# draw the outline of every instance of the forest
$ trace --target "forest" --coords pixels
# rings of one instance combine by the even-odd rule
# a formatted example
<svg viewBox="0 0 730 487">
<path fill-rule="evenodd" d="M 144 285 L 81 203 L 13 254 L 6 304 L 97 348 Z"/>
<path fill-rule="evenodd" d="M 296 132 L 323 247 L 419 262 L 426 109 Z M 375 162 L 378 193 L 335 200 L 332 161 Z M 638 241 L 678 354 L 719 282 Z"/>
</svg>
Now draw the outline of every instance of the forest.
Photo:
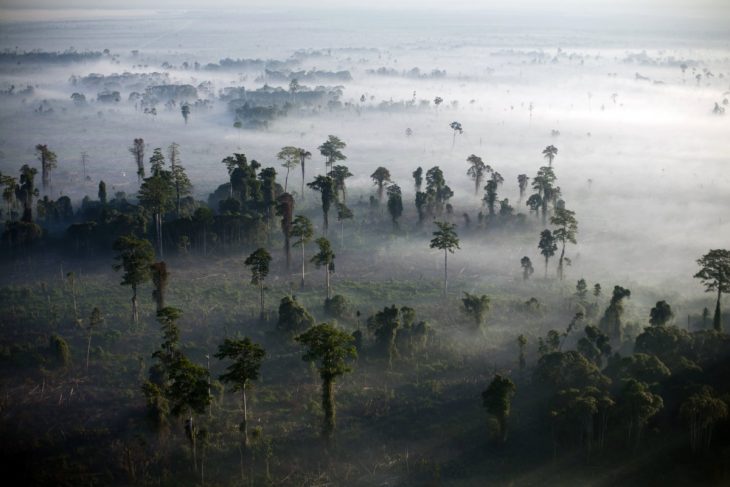
<svg viewBox="0 0 730 487">
<path fill-rule="evenodd" d="M 706 50 L 685 49 L 683 37 L 673 48 L 617 50 L 600 43 L 572 48 L 521 45 L 513 39 L 434 47 L 435 57 L 383 35 L 386 45 L 286 48 L 253 46 L 201 52 L 182 43 L 182 28 L 138 46 L 111 34 L 109 47 L 65 47 L 28 35 L 69 27 L 62 21 L 1 21 L 0 63 L 0 458 L 11 485 L 336 486 L 727 485 L 730 481 L 730 322 L 725 305 L 730 288 L 730 240 L 727 117 L 730 65 L 725 39 L 696 39 Z M 211 17 L 189 27 L 187 13 L 174 13 L 180 24 L 204 33 L 186 43 L 218 38 Z M 79 27 L 93 33 L 133 22 L 125 18 L 90 21 Z M 487 64 L 469 67 L 470 52 Z"/>
</svg>

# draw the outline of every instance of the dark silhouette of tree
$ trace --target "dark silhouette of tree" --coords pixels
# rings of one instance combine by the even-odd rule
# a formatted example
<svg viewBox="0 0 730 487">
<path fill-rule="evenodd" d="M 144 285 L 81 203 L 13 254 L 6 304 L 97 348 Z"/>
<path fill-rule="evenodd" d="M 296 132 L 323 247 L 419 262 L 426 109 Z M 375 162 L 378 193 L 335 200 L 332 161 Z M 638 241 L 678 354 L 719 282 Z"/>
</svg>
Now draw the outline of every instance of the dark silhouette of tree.
<svg viewBox="0 0 730 487">
<path fill-rule="evenodd" d="M 355 348 L 352 344 L 354 339 L 350 334 L 327 323 L 323 323 L 309 329 L 295 339 L 307 349 L 303 356 L 303 360 L 307 362 L 316 362 L 322 381 L 322 407 L 324 411 L 324 418 L 322 430 L 322 434 L 326 441 L 330 441 L 336 426 L 336 410 L 334 390 L 335 380 L 340 376 L 351 371 L 346 361 L 351 358 L 356 358 L 357 354 Z"/>
<path fill-rule="evenodd" d="M 496 180 L 489 180 L 484 188 L 485 190 L 485 195 L 483 199 L 488 208 L 490 216 L 495 216 L 495 209 L 498 195 L 497 194 L 497 188 L 498 186 Z"/>
<path fill-rule="evenodd" d="M 499 431 L 498 436 L 500 444 L 506 442 L 508 432 L 507 425 L 507 421 L 510 415 L 511 405 L 511 401 L 516 391 L 516 387 L 512 380 L 497 373 L 485 391 L 482 392 L 483 406 L 489 414 L 495 417 L 499 425 Z"/>
<path fill-rule="evenodd" d="M 519 202 L 521 203 L 528 185 L 529 183 L 529 177 L 525 174 L 520 174 L 519 176 L 518 174 L 519 198 Z"/>
<path fill-rule="evenodd" d="M 240 450 L 240 464 L 242 481 L 244 477 L 244 452 L 248 447 L 249 443 L 248 426 L 248 408 L 246 392 L 252 381 L 259 379 L 259 371 L 266 354 L 265 349 L 247 337 L 240 339 L 225 339 L 214 356 L 220 360 L 229 360 L 233 362 L 226 368 L 226 372 L 220 376 L 221 382 L 232 385 L 233 392 L 241 392 L 241 405 L 243 412 L 243 419 L 239 427 L 242 434 L 242 446 Z"/>
<path fill-rule="evenodd" d="M 730 251 L 722 249 L 713 249 L 696 261 L 701 268 L 693 277 L 700 279 L 707 292 L 712 292 L 717 291 L 717 298 L 715 311 L 713 321 L 713 328 L 717 331 L 722 331 L 721 302 L 722 293 L 730 293 Z"/>
<path fill-rule="evenodd" d="M 464 296 L 462 300 L 464 311 L 474 322 L 475 328 L 479 329 L 483 323 L 486 316 L 490 309 L 490 299 L 487 295 L 477 296 L 464 291 Z"/>
<path fill-rule="evenodd" d="M 178 144 L 173 142 L 169 147 L 169 157 L 171 169 L 170 172 L 170 176 L 174 187 L 176 216 L 180 219 L 181 215 L 181 201 L 183 197 L 188 195 L 191 193 L 192 185 L 181 163 L 179 153 L 180 153 Z"/>
<path fill-rule="evenodd" d="M 286 270 L 290 269 L 291 254 L 290 247 L 290 240 L 293 222 L 294 199 L 290 193 L 282 193 L 277 199 L 277 214 L 281 217 L 280 224 L 284 240 L 284 249 L 286 261 Z"/>
<path fill-rule="evenodd" d="M 575 295 L 578 300 L 580 304 L 585 304 L 587 300 L 588 289 L 585 279 L 582 278 L 577 281 L 576 286 L 576 291 Z"/>
<path fill-rule="evenodd" d="M 544 256 L 545 260 L 545 278 L 547 278 L 548 264 L 550 258 L 555 255 L 557 248 L 556 240 L 554 236 L 550 231 L 546 229 L 541 232 L 538 247 L 540 249 L 540 253 Z"/>
<path fill-rule="evenodd" d="M 636 449 L 639 445 L 641 439 L 641 435 L 649 419 L 659 412 L 663 407 L 663 401 L 660 396 L 651 392 L 646 383 L 631 379 L 625 385 L 620 398 L 620 408 L 623 413 L 626 423 L 628 445 Z"/>
<path fill-rule="evenodd" d="M 295 168 L 299 164 L 301 163 L 301 155 L 300 151 L 303 150 L 292 146 L 286 146 L 281 149 L 277 155 L 277 159 L 282 160 L 282 167 L 286 168 L 286 172 L 284 189 L 285 193 L 288 189 L 288 179 L 290 170 Z M 302 193 L 303 191 L 303 182 L 302 184 Z"/>
<path fill-rule="evenodd" d="M 552 167 L 552 163 L 558 152 L 558 150 L 555 146 L 551 145 L 548 145 L 542 152 L 543 155 L 545 159 L 547 159 L 549 163 L 549 167 Z"/>
<path fill-rule="evenodd" d="M 403 212 L 403 206 L 401 190 L 397 184 L 391 184 L 387 189 L 388 198 L 387 205 L 390 216 L 393 223 L 394 231 L 399 230 L 399 225 L 398 221 Z"/>
<path fill-rule="evenodd" d="M 608 336 L 612 341 L 620 343 L 622 340 L 622 324 L 621 319 L 623 312 L 623 299 L 631 297 L 631 291 L 620 286 L 615 286 L 611 300 L 600 321 L 599 326 L 602 332 Z"/>
<path fill-rule="evenodd" d="M 46 192 L 50 190 L 51 171 L 57 167 L 57 156 L 53 151 L 49 150 L 47 145 L 43 144 L 39 144 L 35 146 L 36 156 L 41 163 L 42 177 L 42 183 L 43 191 Z"/>
<path fill-rule="evenodd" d="M 208 229 L 214 221 L 213 213 L 211 209 L 206 207 L 198 207 L 193 214 L 193 223 L 196 229 L 200 229 L 202 236 L 202 241 L 203 255 L 207 256 Z"/>
<path fill-rule="evenodd" d="M 700 391 L 691 395 L 683 402 L 680 408 L 680 416 L 688 423 L 689 427 L 690 445 L 693 452 L 705 451 L 709 450 L 715 425 L 728 417 L 728 406 L 726 402 L 716 396 L 710 387 L 704 386 Z"/>
<path fill-rule="evenodd" d="M 106 185 L 104 181 L 103 180 L 99 182 L 98 189 L 98 198 L 100 202 L 104 205 L 107 203 L 107 196 Z"/>
<path fill-rule="evenodd" d="M 305 252 L 304 247 L 312 238 L 314 234 L 313 226 L 310 220 L 306 217 L 302 215 L 297 215 L 292 223 L 291 236 L 297 239 L 293 245 L 301 247 L 301 287 L 304 288 L 305 278 Z"/>
<path fill-rule="evenodd" d="M 391 178 L 389 170 L 381 166 L 376 169 L 370 176 L 374 183 L 378 188 L 378 202 L 382 203 L 384 188 L 386 184 L 391 181 Z"/>
<path fill-rule="evenodd" d="M 166 307 L 165 300 L 166 291 L 169 275 L 165 262 L 162 261 L 151 264 L 150 267 L 152 281 L 154 288 L 152 294 L 154 300 L 155 300 L 158 312 Z"/>
<path fill-rule="evenodd" d="M 323 237 L 319 237 L 315 242 L 319 248 L 319 252 L 312 257 L 311 261 L 318 268 L 325 267 L 326 287 L 326 298 L 328 301 L 331 297 L 330 275 L 334 270 L 334 263 L 335 255 L 332 250 L 330 241 Z"/>
<path fill-rule="evenodd" d="M 443 103 L 443 98 L 438 96 L 437 95 L 434 99 L 434 105 L 435 103 L 437 113 L 438 113 L 438 109 L 440 104 Z"/>
<path fill-rule="evenodd" d="M 521 259 L 520 263 L 523 270 L 523 280 L 528 280 L 530 276 L 534 273 L 534 269 L 531 261 L 529 257 L 525 256 Z"/>
<path fill-rule="evenodd" d="M 314 325 L 314 319 L 310 313 L 299 303 L 294 296 L 286 296 L 281 299 L 278 311 L 277 329 L 282 332 L 292 336 L 305 331 L 309 328 Z"/>
<path fill-rule="evenodd" d="M 423 169 L 419 166 L 412 174 L 413 179 L 414 177 L 415 189 L 416 193 L 420 192 L 421 190 L 422 185 L 423 181 Z"/>
<path fill-rule="evenodd" d="M 580 338 L 577 344 L 577 351 L 588 360 L 600 368 L 603 366 L 603 361 L 610 357 L 612 349 L 609 337 L 603 333 L 595 326 L 587 325 L 584 330 L 585 336 Z"/>
<path fill-rule="evenodd" d="M 251 284 L 259 286 L 260 296 L 260 317 L 263 321 L 265 317 L 264 294 L 264 281 L 269 272 L 270 263 L 272 259 L 271 256 L 267 250 L 263 248 L 259 248 L 249 255 L 243 263 L 251 270 Z"/>
<path fill-rule="evenodd" d="M 548 205 L 550 202 L 554 202 L 556 194 L 556 189 L 554 185 L 556 177 L 551 167 L 542 166 L 539 170 L 532 182 L 532 186 L 536 193 L 539 199 L 543 222 L 546 222 Z M 531 203 L 532 195 L 528 201 L 528 205 L 532 207 Z M 537 200 L 535 199 L 533 205 Z"/>
<path fill-rule="evenodd" d="M 318 175 L 315 180 L 307 184 L 307 186 L 314 190 L 319 192 L 321 196 L 321 202 L 323 214 L 323 234 L 327 237 L 328 229 L 328 216 L 331 205 L 337 201 L 337 195 L 334 181 L 331 177 Z"/>
<path fill-rule="evenodd" d="M 486 174 L 490 173 L 492 168 L 484 163 L 481 157 L 471 154 L 466 160 L 470 165 L 467 171 L 467 175 L 475 182 L 475 195 L 478 195 L 479 189 Z"/>
<path fill-rule="evenodd" d="M 340 239 L 341 247 L 344 247 L 344 224 L 345 220 L 353 219 L 354 215 L 351 209 L 343 203 L 337 202 L 336 206 L 337 208 L 337 218 L 340 225 Z"/>
<path fill-rule="evenodd" d="M 145 144 L 143 138 L 134 138 L 133 144 L 131 148 L 129 148 L 129 152 L 133 155 L 137 168 L 138 181 L 142 181 L 145 176 L 144 162 Z"/>
<path fill-rule="evenodd" d="M 187 103 L 183 103 L 181 107 L 181 113 L 184 119 L 186 125 L 187 125 L 191 110 L 189 105 Z"/>
<path fill-rule="evenodd" d="M 558 208 L 550 219 L 551 224 L 559 227 L 553 231 L 553 236 L 557 242 L 561 242 L 561 252 L 558 263 L 558 276 L 561 281 L 564 276 L 564 270 L 565 248 L 568 242 L 576 244 L 577 222 L 574 216 L 575 212 L 562 208 Z"/>
<path fill-rule="evenodd" d="M 447 259 L 448 253 L 454 253 L 455 249 L 460 249 L 458 236 L 455 231 L 455 225 L 446 222 L 434 221 L 435 225 L 437 226 L 437 230 L 433 232 L 434 237 L 430 243 L 430 248 L 436 248 L 444 251 L 444 288 L 443 293 L 445 297 L 447 295 L 448 279 L 448 264 Z"/>
<path fill-rule="evenodd" d="M 453 131 L 452 149 L 455 145 L 455 140 L 457 133 L 462 134 L 463 132 L 462 124 L 457 121 L 453 121 L 450 125 L 450 127 Z"/>
<path fill-rule="evenodd" d="M 98 307 L 94 307 L 89 317 L 87 326 L 88 336 L 87 340 L 86 363 L 86 370 L 88 371 L 90 359 L 90 354 L 92 337 L 93 331 L 99 327 L 103 323 L 104 319 Z"/>
<path fill-rule="evenodd" d="M 666 301 L 662 300 L 657 302 L 655 306 L 650 311 L 650 324 L 653 326 L 663 326 L 667 324 L 673 320 L 674 314 L 670 305 Z"/>
<path fill-rule="evenodd" d="M 328 140 L 318 147 L 321 154 L 325 159 L 328 173 L 331 170 L 334 163 L 341 160 L 346 160 L 347 158 L 341 151 L 346 147 L 346 143 L 339 139 L 337 136 L 329 135 Z"/>
<path fill-rule="evenodd" d="M 149 241 L 144 239 L 139 239 L 131 235 L 119 237 L 115 242 L 112 249 L 118 253 L 115 258 L 119 263 L 112 265 L 115 271 L 124 270 L 121 285 L 126 286 L 131 286 L 133 294 L 132 299 L 132 320 L 134 324 L 138 323 L 137 289 L 139 285 L 148 282 L 151 277 L 150 267 L 154 260 L 154 251 Z"/>
<path fill-rule="evenodd" d="M 526 361 L 525 350 L 527 343 L 526 337 L 522 334 L 520 334 L 517 339 L 518 348 L 519 352 L 518 357 L 518 364 L 521 376 L 523 374 L 526 367 Z"/>
<path fill-rule="evenodd" d="M 39 195 L 39 192 L 35 185 L 35 177 L 37 174 L 37 169 L 29 167 L 28 165 L 23 165 L 20 171 L 20 175 L 19 179 L 20 183 L 17 187 L 16 192 L 16 197 L 21 203 L 23 207 L 23 211 L 22 222 L 31 223 L 33 222 L 32 212 L 33 204 L 33 199 Z"/>
<path fill-rule="evenodd" d="M 425 201 L 428 215 L 433 216 L 441 216 L 445 206 L 454 193 L 446 183 L 443 173 L 439 167 L 435 166 L 427 171 L 426 176 L 426 182 L 427 184 Z"/>
<path fill-rule="evenodd" d="M 301 187 L 301 191 L 302 201 L 304 198 L 305 173 L 305 163 L 307 159 L 311 158 L 312 154 L 308 151 L 302 148 L 297 148 L 297 152 L 299 157 L 300 165 L 302 173 Z"/>
<path fill-rule="evenodd" d="M 346 179 L 352 177 L 353 175 L 346 166 L 342 165 L 335 165 L 332 169 L 328 175 L 332 178 L 335 184 L 336 191 L 340 192 L 342 195 L 342 201 L 346 203 Z"/>
<path fill-rule="evenodd" d="M 276 172 L 274 168 L 264 168 L 259 173 L 258 178 L 260 182 L 263 208 L 265 220 L 269 229 L 273 219 L 276 205 L 277 188 L 276 187 Z"/>
<path fill-rule="evenodd" d="M 388 364 L 388 368 L 392 369 L 393 360 L 397 357 L 398 353 L 396 342 L 396 338 L 398 330 L 401 326 L 401 311 L 394 305 L 377 312 L 367 320 L 368 329 L 372 332 L 375 337 L 376 345 L 380 353 L 387 358 Z"/>
</svg>

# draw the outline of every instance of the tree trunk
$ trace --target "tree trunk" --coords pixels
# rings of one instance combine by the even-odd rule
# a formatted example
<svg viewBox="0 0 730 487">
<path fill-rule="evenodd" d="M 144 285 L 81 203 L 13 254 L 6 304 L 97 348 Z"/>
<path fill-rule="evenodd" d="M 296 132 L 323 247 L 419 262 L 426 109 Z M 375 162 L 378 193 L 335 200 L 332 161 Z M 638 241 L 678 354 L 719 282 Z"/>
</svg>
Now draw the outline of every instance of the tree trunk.
<svg viewBox="0 0 730 487">
<path fill-rule="evenodd" d="M 287 165 L 287 170 L 285 178 L 285 183 L 284 192 L 287 192 L 288 182 L 288 180 L 290 168 Z"/>
<path fill-rule="evenodd" d="M 89 365 L 90 353 L 90 349 L 92 337 L 92 331 L 90 328 L 89 332 L 87 344 L 86 359 L 86 369 L 88 372 Z"/>
<path fill-rule="evenodd" d="M 264 321 L 265 317 L 265 313 L 264 294 L 264 285 L 263 280 L 260 280 L 259 284 L 260 290 L 260 317 L 261 321 Z"/>
<path fill-rule="evenodd" d="M 718 284 L 718 292 L 715 312 L 714 313 L 713 323 L 713 327 L 717 332 L 722 331 L 721 308 L 721 292 L 722 280 Z"/>
<path fill-rule="evenodd" d="M 327 237 L 328 229 L 328 211 L 324 211 L 323 209 L 323 232 L 325 237 Z"/>
<path fill-rule="evenodd" d="M 284 242 L 286 262 L 286 270 L 290 272 L 291 258 L 291 251 L 289 229 L 287 228 L 284 232 Z"/>
<path fill-rule="evenodd" d="M 302 202 L 304 199 L 304 195 L 305 175 L 305 163 L 304 158 L 301 158 L 302 182 L 301 180 L 301 196 Z"/>
<path fill-rule="evenodd" d="M 335 417 L 336 413 L 335 409 L 334 390 L 334 384 L 332 379 L 324 378 L 322 385 L 322 404 L 324 412 L 324 420 L 322 434 L 325 440 L 329 441 L 331 438 L 335 428 Z"/>
<path fill-rule="evenodd" d="M 548 277 L 548 261 L 549 259 L 546 255 L 545 260 L 545 279 L 549 278 Z"/>
<path fill-rule="evenodd" d="M 444 249 L 444 297 L 448 296 L 447 295 L 448 278 L 447 275 L 447 251 L 448 250 Z"/>
<path fill-rule="evenodd" d="M 301 288 L 303 289 L 305 285 L 305 262 L 304 247 L 304 243 L 302 240 L 301 245 Z"/>
<path fill-rule="evenodd" d="M 565 250 L 565 242 L 563 242 L 563 244 L 559 260 L 558 267 L 558 276 L 561 281 L 562 281 L 564 276 L 563 269 L 563 265 Z"/>
<path fill-rule="evenodd" d="M 132 285 L 133 295 L 131 302 L 132 302 L 132 320 L 134 324 L 138 324 L 138 319 L 137 298 L 137 289 L 136 285 Z"/>
<path fill-rule="evenodd" d="M 325 271 L 326 269 L 326 297 L 329 301 L 330 297 L 330 273 L 329 264 L 326 264 Z"/>
</svg>

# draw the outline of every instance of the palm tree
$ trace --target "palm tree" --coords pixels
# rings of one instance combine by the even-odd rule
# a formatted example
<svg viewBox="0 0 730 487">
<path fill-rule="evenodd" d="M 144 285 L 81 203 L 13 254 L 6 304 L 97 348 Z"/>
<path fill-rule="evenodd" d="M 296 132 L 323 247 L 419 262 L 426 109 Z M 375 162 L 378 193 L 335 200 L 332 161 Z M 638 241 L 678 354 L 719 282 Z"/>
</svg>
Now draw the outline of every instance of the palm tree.
<svg viewBox="0 0 730 487">
<path fill-rule="evenodd" d="M 430 248 L 436 248 L 444 251 L 444 284 L 443 293 L 445 297 L 447 295 L 448 275 L 447 257 L 449 253 L 454 253 L 454 249 L 459 249 L 459 239 L 454 229 L 456 225 L 445 222 L 437 221 L 434 222 L 438 229 L 433 233 L 434 237 L 430 243 Z"/>
<path fill-rule="evenodd" d="M 545 159 L 547 159 L 549 163 L 549 167 L 552 167 L 552 163 L 558 152 L 558 150 L 555 146 L 551 145 L 548 145 L 542 152 L 543 155 Z"/>
<path fill-rule="evenodd" d="M 518 181 L 520 197 L 519 202 L 521 203 L 522 200 L 528 184 L 529 182 L 529 177 L 525 174 L 521 174 L 519 175 L 518 176 Z"/>
</svg>

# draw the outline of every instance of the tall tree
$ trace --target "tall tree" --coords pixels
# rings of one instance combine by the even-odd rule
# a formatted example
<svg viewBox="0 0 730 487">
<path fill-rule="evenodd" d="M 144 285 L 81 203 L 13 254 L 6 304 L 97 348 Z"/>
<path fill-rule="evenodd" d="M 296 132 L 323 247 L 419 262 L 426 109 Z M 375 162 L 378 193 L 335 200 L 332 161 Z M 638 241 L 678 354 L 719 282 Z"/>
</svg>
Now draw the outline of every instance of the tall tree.
<svg viewBox="0 0 730 487">
<path fill-rule="evenodd" d="M 20 175 L 19 179 L 20 183 L 16 188 L 16 197 L 21 203 L 23 207 L 23 212 L 22 221 L 28 223 L 32 223 L 33 219 L 32 211 L 33 205 L 33 199 L 39 195 L 39 192 L 35 185 L 35 177 L 37 174 L 37 169 L 29 167 L 28 165 L 23 165 L 20 171 Z"/>
<path fill-rule="evenodd" d="M 133 155 L 137 168 L 138 181 L 141 182 L 145 175 L 144 163 L 145 145 L 143 138 L 135 138 L 133 141 L 133 145 L 129 148 L 129 152 Z"/>
<path fill-rule="evenodd" d="M 475 182 L 475 195 L 478 195 L 479 189 L 486 174 L 491 171 L 491 167 L 484 163 L 481 157 L 472 154 L 466 159 L 469 164 L 469 167 L 466 174 Z"/>
<path fill-rule="evenodd" d="M 713 328 L 718 331 L 722 331 L 721 302 L 722 293 L 730 293 L 730 251 L 722 249 L 713 249 L 696 261 L 701 268 L 693 277 L 700 279 L 707 292 L 712 292 L 717 291 L 717 297 L 715 311 L 713 321 Z"/>
<path fill-rule="evenodd" d="M 402 196 L 400 187 L 396 184 L 388 185 L 387 191 L 388 197 L 387 206 L 393 223 L 394 231 L 397 231 L 399 227 L 398 221 L 403 212 Z"/>
<path fill-rule="evenodd" d="M 189 104 L 185 103 L 183 103 L 181 107 L 181 113 L 184 119 L 185 124 L 187 125 L 191 110 Z"/>
<path fill-rule="evenodd" d="M 561 252 L 558 263 L 558 276 L 561 281 L 564 276 L 564 269 L 565 249 L 568 242 L 576 244 L 576 236 L 578 224 L 575 218 L 575 212 L 562 208 L 558 208 L 550 220 L 551 224 L 559 227 L 553 231 L 553 236 L 557 242 L 561 242 Z"/>
<path fill-rule="evenodd" d="M 413 170 L 412 176 L 414 179 L 415 186 L 415 190 L 417 193 L 421 191 L 421 189 L 423 181 L 423 169 L 419 166 L 414 172 Z"/>
<path fill-rule="evenodd" d="M 623 299 L 631 297 L 631 290 L 619 286 L 615 286 L 613 292 L 609 305 L 599 323 L 600 330 L 610 338 L 614 342 L 620 343 L 622 339 L 622 323 L 621 319 L 624 311 L 623 304 Z"/>
<path fill-rule="evenodd" d="M 353 219 L 354 215 L 351 209 L 343 203 L 337 202 L 336 206 L 337 208 L 337 219 L 340 224 L 340 244 L 341 248 L 344 248 L 344 224 L 345 220 Z"/>
<path fill-rule="evenodd" d="M 305 216 L 301 215 L 297 215 L 292 223 L 291 235 L 297 239 L 293 245 L 301 247 L 301 286 L 303 289 L 305 282 L 305 246 L 312 238 L 314 234 L 313 226 L 310 220 Z"/>
<path fill-rule="evenodd" d="M 370 176 L 374 183 L 378 188 L 378 202 L 382 203 L 384 188 L 386 184 L 391 181 L 391 176 L 389 170 L 386 168 L 381 166 L 376 169 Z"/>
<path fill-rule="evenodd" d="M 525 174 L 520 174 L 518 176 L 519 196 L 520 194 L 519 199 L 520 203 L 521 203 L 528 185 L 529 181 L 529 177 Z"/>
<path fill-rule="evenodd" d="M 280 222 L 282 233 L 284 237 L 284 248 L 286 260 L 286 270 L 290 269 L 291 254 L 290 249 L 290 240 L 292 229 L 294 205 L 294 199 L 292 195 L 288 193 L 282 193 L 277 199 L 277 213 L 281 218 Z"/>
<path fill-rule="evenodd" d="M 449 200 L 454 194 L 450 187 L 446 183 L 443 172 L 437 165 L 426 172 L 426 181 L 427 185 L 426 190 L 427 213 L 432 216 L 440 216 Z"/>
<path fill-rule="evenodd" d="M 351 344 L 354 340 L 352 335 L 327 323 L 323 323 L 311 328 L 295 339 L 307 348 L 302 359 L 307 362 L 316 362 L 322 381 L 322 407 L 324 411 L 324 418 L 322 430 L 322 434 L 326 441 L 330 440 L 334 432 L 336 424 L 336 410 L 334 388 L 335 380 L 340 376 L 352 370 L 347 363 L 348 359 L 357 357 L 356 348 Z"/>
<path fill-rule="evenodd" d="M 455 225 L 446 222 L 434 221 L 435 225 L 437 226 L 437 230 L 433 232 L 434 237 L 430 243 L 430 248 L 436 248 L 444 251 L 444 284 L 443 293 L 445 297 L 447 295 L 448 279 L 448 264 L 447 259 L 448 253 L 454 253 L 455 249 L 460 249 L 458 236 L 455 231 Z"/>
<path fill-rule="evenodd" d="M 453 132 L 452 149 L 455 145 L 455 141 L 457 133 L 461 134 L 463 133 L 463 129 L 461 123 L 457 121 L 453 121 L 452 123 L 451 121 L 450 128 L 451 128 Z"/>
<path fill-rule="evenodd" d="M 157 307 L 157 312 L 166 307 L 165 302 L 166 291 L 169 275 L 165 261 L 160 261 L 150 265 L 151 277 L 154 288 L 153 289 L 152 295 Z"/>
<path fill-rule="evenodd" d="M 244 460 L 243 453 L 247 448 L 249 443 L 248 436 L 248 409 L 246 391 L 251 382 L 259 379 L 259 371 L 266 354 L 265 349 L 247 337 L 240 339 L 225 339 L 214 356 L 220 360 L 232 360 L 231 364 L 226 368 L 226 372 L 220 376 L 221 382 L 231 384 L 233 392 L 241 392 L 241 406 L 243 410 L 243 420 L 239 428 L 243 437 L 240 452 L 241 476 L 244 477 Z"/>
<path fill-rule="evenodd" d="M 552 163 L 558 152 L 558 150 L 555 146 L 551 145 L 548 145 L 542 152 L 543 155 L 545 159 L 547 159 L 549 163 L 549 167 L 552 167 Z"/>
<path fill-rule="evenodd" d="M 171 169 L 170 174 L 175 194 L 175 206 L 177 219 L 181 217 L 181 201 L 183 197 L 189 195 L 191 192 L 192 185 L 181 163 L 179 145 L 174 142 L 169 146 L 168 151 Z"/>
<path fill-rule="evenodd" d="M 485 195 L 483 199 L 487 206 L 489 211 L 489 214 L 493 216 L 495 215 L 495 209 L 498 196 L 497 191 L 498 184 L 495 180 L 490 179 L 484 188 L 485 190 Z"/>
<path fill-rule="evenodd" d="M 153 164 L 152 175 L 144 180 L 139 190 L 138 197 L 139 202 L 147 211 L 153 215 L 155 225 L 159 257 L 164 259 L 163 242 L 163 225 L 164 215 L 174 207 L 174 200 L 175 194 L 170 172 L 163 169 L 164 157 L 159 149 L 156 149 L 151 159 Z"/>
<path fill-rule="evenodd" d="M 302 175 L 301 186 L 301 194 L 303 200 L 304 198 L 305 173 L 305 161 L 310 158 L 311 158 L 312 154 L 308 151 L 302 148 L 297 148 L 297 152 L 299 157 Z"/>
<path fill-rule="evenodd" d="M 462 298 L 462 303 L 466 314 L 474 320 L 475 327 L 479 330 L 490 308 L 490 299 L 487 295 L 477 296 L 464 291 L 464 298 Z"/>
<path fill-rule="evenodd" d="M 487 388 L 482 394 L 483 405 L 489 414 L 493 416 L 497 419 L 499 426 L 499 442 L 504 443 L 507 439 L 507 421 L 510 415 L 512 397 L 514 396 L 516 389 L 514 382 L 510 379 L 497 374 Z"/>
<path fill-rule="evenodd" d="M 301 162 L 300 153 L 301 149 L 291 146 L 285 146 L 278 152 L 277 157 L 278 160 L 282 161 L 282 167 L 286 168 L 284 191 L 286 192 L 288 187 L 288 179 L 290 170 L 295 168 Z"/>
<path fill-rule="evenodd" d="M 548 266 L 548 262 L 551 257 L 555 255 L 557 248 L 556 240 L 552 233 L 547 228 L 541 232 L 538 247 L 540 249 L 540 253 L 544 256 L 545 260 L 545 278 L 547 278 Z"/>
<path fill-rule="evenodd" d="M 540 207 L 542 211 L 542 216 L 543 222 L 546 222 L 547 216 L 548 204 L 555 201 L 556 191 L 554 184 L 557 179 L 551 167 L 543 166 L 539 170 L 532 182 L 532 186 L 536 193 L 539 197 Z M 528 205 L 530 204 L 530 200 L 528 198 Z"/>
<path fill-rule="evenodd" d="M 145 239 L 139 239 L 131 235 L 118 237 L 112 248 L 118 253 L 115 259 L 119 262 L 113 266 L 115 271 L 124 270 L 121 285 L 126 286 L 131 286 L 133 294 L 132 299 L 132 321 L 136 324 L 139 320 L 137 300 L 137 292 L 138 286 L 149 281 L 151 276 L 150 266 L 154 261 L 154 251 L 149 241 Z"/>
<path fill-rule="evenodd" d="M 105 181 L 101 180 L 98 186 L 98 196 L 99 200 L 102 205 L 106 205 L 107 201 L 107 193 Z"/>
<path fill-rule="evenodd" d="M 264 281 L 269 272 L 269 266 L 272 258 L 269 252 L 263 248 L 259 248 L 249 255 L 246 259 L 244 263 L 251 271 L 251 284 L 257 285 L 259 287 L 260 295 L 260 317 L 263 321 L 265 317 L 264 294 Z"/>
<path fill-rule="evenodd" d="M 650 324 L 653 326 L 663 326 L 672 321 L 674 317 L 674 314 L 670 305 L 666 301 L 662 300 L 657 302 L 655 306 L 650 310 Z"/>
<path fill-rule="evenodd" d="M 629 445 L 636 449 L 640 443 L 641 435 L 649 419 L 659 412 L 663 407 L 663 400 L 660 396 L 651 392 L 645 383 L 630 378 L 625 385 L 621 395 L 620 407 L 624 413 L 627 423 L 627 437 Z"/>
<path fill-rule="evenodd" d="M 688 397 L 682 404 L 680 408 L 680 416 L 689 423 L 690 442 L 690 446 L 693 452 L 697 452 L 703 450 L 708 450 L 710 446 L 714 427 L 718 422 L 727 418 L 728 414 L 728 406 L 725 401 L 715 395 L 711 388 L 704 386 L 700 391 Z"/>
<path fill-rule="evenodd" d="M 520 263 L 523 270 L 523 280 L 528 280 L 530 276 L 534 273 L 534 269 L 531 261 L 528 256 L 524 256 L 521 260 Z"/>
<path fill-rule="evenodd" d="M 332 169 L 328 175 L 332 178 L 335 184 L 335 188 L 337 192 L 341 193 L 343 202 L 346 202 L 346 179 L 352 177 L 353 175 L 346 166 L 342 165 L 335 165 Z"/>
<path fill-rule="evenodd" d="M 336 191 L 334 181 L 331 177 L 319 175 L 314 180 L 306 185 L 314 190 L 319 192 L 321 196 L 321 202 L 323 214 L 323 234 L 327 237 L 328 227 L 328 216 L 331 205 L 337 201 Z"/>
<path fill-rule="evenodd" d="M 346 160 L 347 158 L 341 151 L 346 147 L 346 143 L 342 141 L 339 137 L 333 135 L 329 135 L 327 140 L 321 145 L 318 148 L 322 156 L 325 157 L 326 165 L 329 172 L 335 162 L 342 160 Z"/>
<path fill-rule="evenodd" d="M 585 279 L 582 278 L 577 281 L 576 286 L 576 290 L 575 295 L 579 303 L 583 304 L 587 303 L 588 287 Z"/>
<path fill-rule="evenodd" d="M 35 146 L 36 156 L 41 163 L 42 175 L 42 186 L 44 192 L 50 191 L 50 182 L 52 170 L 56 168 L 57 164 L 57 155 L 44 144 L 39 144 Z"/>
<path fill-rule="evenodd" d="M 325 267 L 326 287 L 326 299 L 330 300 L 331 296 L 330 275 L 334 271 L 335 267 L 334 263 L 335 255 L 331 247 L 330 241 L 323 237 L 319 237 L 315 242 L 319 248 L 319 252 L 312 257 L 311 261 L 318 268 Z"/>
</svg>

